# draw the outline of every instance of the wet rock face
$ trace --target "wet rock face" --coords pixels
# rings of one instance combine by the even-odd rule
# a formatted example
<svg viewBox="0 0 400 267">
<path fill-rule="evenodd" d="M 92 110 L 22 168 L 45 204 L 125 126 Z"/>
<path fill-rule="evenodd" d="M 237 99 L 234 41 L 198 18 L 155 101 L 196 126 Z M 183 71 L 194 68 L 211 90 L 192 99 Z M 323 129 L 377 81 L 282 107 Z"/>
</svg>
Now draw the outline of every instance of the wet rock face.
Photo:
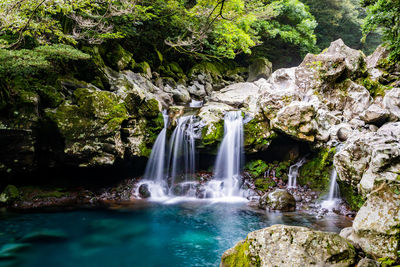
<svg viewBox="0 0 400 267">
<path fill-rule="evenodd" d="M 151 192 L 150 194 L 149 188 L 147 184 L 144 184 L 140 185 L 140 186 L 138 190 L 139 192 L 139 196 L 142 198 L 147 198 L 151 197 Z"/>
<path fill-rule="evenodd" d="M 388 186 L 383 183 L 367 200 L 365 204 L 361 207 L 354 220 L 352 230 L 347 230 L 347 238 L 362 248 L 364 252 L 372 256 L 376 259 L 383 258 L 389 258 L 395 261 L 400 259 L 398 252 L 400 245 L 400 196 L 398 193 L 399 187 Z"/>
<path fill-rule="evenodd" d="M 229 266 L 353 266 L 356 262 L 356 252 L 353 246 L 345 239 L 334 233 L 330 233 L 315 231 L 303 227 L 275 225 L 270 227 L 249 233 L 246 240 L 239 242 L 235 247 L 228 250 L 223 254 L 220 266 L 226 267 Z"/>
<path fill-rule="evenodd" d="M 260 198 L 259 203 L 259 208 L 264 209 L 272 210 L 287 211 L 294 211 L 296 208 L 296 201 L 292 194 L 291 194 L 287 191 L 283 189 L 277 189 L 274 191 L 266 194 Z"/>
</svg>

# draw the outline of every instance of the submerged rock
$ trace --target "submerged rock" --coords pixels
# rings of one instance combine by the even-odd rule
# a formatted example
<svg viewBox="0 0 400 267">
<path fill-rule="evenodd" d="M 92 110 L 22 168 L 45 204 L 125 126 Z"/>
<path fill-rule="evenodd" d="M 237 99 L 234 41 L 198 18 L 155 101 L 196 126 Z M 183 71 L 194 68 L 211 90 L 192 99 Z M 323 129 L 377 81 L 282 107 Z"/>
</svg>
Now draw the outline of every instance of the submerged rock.
<svg viewBox="0 0 400 267">
<path fill-rule="evenodd" d="M 355 249 L 348 241 L 337 234 L 310 230 L 310 229 L 303 227 L 279 225 L 275 225 L 270 227 L 249 233 L 246 239 L 236 244 L 236 246 L 226 251 L 222 256 L 220 267 L 237 266 L 353 266 L 356 262 L 356 253 Z"/>
<path fill-rule="evenodd" d="M 23 242 L 54 242 L 65 241 L 67 238 L 67 234 L 60 230 L 54 230 L 48 229 L 50 230 L 42 230 L 37 232 L 33 232 L 28 234 L 21 238 L 22 243 Z"/>
<path fill-rule="evenodd" d="M 287 191 L 283 189 L 277 189 L 272 192 L 268 193 L 267 193 L 260 198 L 259 203 L 259 207 L 262 209 L 276 210 L 283 211 L 294 211 L 296 207 L 296 201 L 292 194 L 291 194 Z"/>
</svg>

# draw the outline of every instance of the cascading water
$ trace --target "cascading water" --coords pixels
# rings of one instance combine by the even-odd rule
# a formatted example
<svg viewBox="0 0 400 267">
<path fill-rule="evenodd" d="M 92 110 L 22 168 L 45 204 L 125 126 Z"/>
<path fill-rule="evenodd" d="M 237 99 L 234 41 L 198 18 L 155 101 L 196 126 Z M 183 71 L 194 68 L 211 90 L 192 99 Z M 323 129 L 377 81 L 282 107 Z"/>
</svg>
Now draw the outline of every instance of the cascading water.
<svg viewBox="0 0 400 267">
<path fill-rule="evenodd" d="M 336 204 L 340 199 L 340 189 L 337 180 L 338 175 L 336 170 L 334 166 L 333 168 L 330 177 L 330 185 L 328 199 L 324 201 L 321 203 L 321 207 L 325 209 L 332 210 L 336 205 Z M 341 148 L 341 145 L 340 145 L 336 147 L 336 152 L 339 152 Z"/>
<path fill-rule="evenodd" d="M 150 155 L 149 160 L 146 166 L 143 183 L 146 183 L 152 196 L 157 197 L 161 197 L 165 195 L 164 190 L 166 183 L 166 170 L 165 166 L 166 158 L 166 144 L 167 138 L 166 134 L 168 125 L 168 115 L 166 111 L 163 111 L 164 127 L 157 137 L 157 138 L 153 146 L 152 151 Z"/>
<path fill-rule="evenodd" d="M 215 168 L 214 180 L 210 181 L 206 190 L 207 197 L 215 198 L 228 197 L 237 197 L 241 196 L 241 171 L 243 164 L 243 119 L 241 111 L 234 111 L 226 113 L 224 120 L 224 137 L 219 149 L 216 161 Z"/>
<path fill-rule="evenodd" d="M 297 178 L 299 174 L 299 170 L 301 167 L 306 161 L 306 160 L 304 157 L 297 162 L 291 166 L 290 165 L 288 176 L 288 181 L 287 188 L 297 188 Z"/>
<path fill-rule="evenodd" d="M 148 162 L 146 168 L 143 181 L 137 186 L 137 195 L 141 195 L 141 188 L 145 187 L 149 192 L 153 199 L 164 199 L 169 196 L 179 195 L 183 194 L 193 196 L 195 191 L 195 187 L 191 181 L 194 176 L 195 170 L 195 139 L 199 138 L 194 117 L 195 116 L 186 116 L 182 117 L 177 120 L 177 125 L 170 138 L 169 147 L 167 145 L 167 138 L 166 133 L 168 125 L 168 116 L 166 112 L 163 112 L 164 120 L 164 128 L 159 134 L 154 145 Z M 169 148 L 167 152 L 167 147 Z"/>
<path fill-rule="evenodd" d="M 340 191 L 339 186 L 337 182 L 337 172 L 334 167 L 331 172 L 330 179 L 330 187 L 329 192 L 328 199 L 324 201 L 321 203 L 321 207 L 325 209 L 332 210 L 336 205 L 336 204 L 340 199 Z"/>
<path fill-rule="evenodd" d="M 190 104 L 188 105 L 191 107 L 199 108 L 203 106 L 203 101 L 201 100 L 191 100 Z"/>
<path fill-rule="evenodd" d="M 178 119 L 177 126 L 173 132 L 170 142 L 170 149 L 169 158 L 168 162 L 170 166 L 170 170 L 171 184 L 169 188 L 170 191 L 169 194 L 174 194 L 171 191 L 176 182 L 187 182 L 194 177 L 195 169 L 195 140 L 197 136 L 194 126 L 194 116 L 185 116 Z"/>
</svg>

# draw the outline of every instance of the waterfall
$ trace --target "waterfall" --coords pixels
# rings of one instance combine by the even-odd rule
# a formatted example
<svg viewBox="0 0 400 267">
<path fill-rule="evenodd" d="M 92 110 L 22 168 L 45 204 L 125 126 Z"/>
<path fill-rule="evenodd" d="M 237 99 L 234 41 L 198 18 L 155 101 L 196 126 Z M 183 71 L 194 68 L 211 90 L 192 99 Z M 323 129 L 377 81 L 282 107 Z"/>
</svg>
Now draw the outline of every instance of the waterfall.
<svg viewBox="0 0 400 267">
<path fill-rule="evenodd" d="M 336 204 L 340 199 L 340 191 L 339 186 L 337 182 L 337 179 L 338 175 L 336 170 L 334 166 L 333 167 L 330 177 L 330 186 L 329 190 L 328 199 L 322 202 L 321 204 L 322 208 L 329 209 L 327 210 L 332 210 L 336 205 Z M 336 153 L 341 150 L 341 145 L 340 145 L 336 147 Z"/>
<path fill-rule="evenodd" d="M 332 201 L 332 200 L 340 198 L 340 191 L 339 186 L 337 182 L 337 172 L 335 168 L 334 167 L 331 173 L 330 180 L 330 188 L 328 197 L 328 201 Z"/>
<path fill-rule="evenodd" d="M 243 119 L 241 111 L 234 111 L 226 113 L 224 120 L 224 137 L 219 149 L 215 165 L 215 169 L 214 180 L 210 182 L 208 190 L 211 191 L 211 197 L 225 197 L 240 196 L 241 178 L 241 171 L 243 164 Z"/>
<path fill-rule="evenodd" d="M 170 166 L 170 170 L 171 184 L 169 188 L 171 195 L 171 191 L 176 182 L 186 182 L 194 177 L 195 169 L 195 145 L 196 133 L 194 127 L 194 116 L 185 116 L 178 119 L 176 127 L 172 134 L 170 141 L 170 147 L 168 161 L 168 165 Z"/>
<path fill-rule="evenodd" d="M 304 157 L 297 162 L 291 166 L 290 165 L 288 176 L 288 181 L 287 188 L 297 188 L 297 178 L 299 174 L 299 170 L 302 165 L 306 162 L 306 159 Z"/>
<path fill-rule="evenodd" d="M 166 111 L 163 111 L 164 127 L 157 137 L 152 149 L 146 168 L 144 176 L 144 180 L 152 180 L 158 183 L 160 183 L 165 180 L 165 162 L 166 138 L 166 134 L 168 123 L 168 116 Z"/>
</svg>

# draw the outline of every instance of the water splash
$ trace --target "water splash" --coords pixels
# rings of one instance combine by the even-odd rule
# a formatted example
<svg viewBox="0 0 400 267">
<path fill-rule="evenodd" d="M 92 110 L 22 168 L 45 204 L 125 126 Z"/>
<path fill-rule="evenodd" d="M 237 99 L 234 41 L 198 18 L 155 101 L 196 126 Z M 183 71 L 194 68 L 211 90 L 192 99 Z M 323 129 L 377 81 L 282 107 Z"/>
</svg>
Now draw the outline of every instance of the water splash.
<svg viewBox="0 0 400 267">
<path fill-rule="evenodd" d="M 330 179 L 330 187 L 329 192 L 328 199 L 324 201 L 321 203 L 321 207 L 325 209 L 331 210 L 335 207 L 337 203 L 340 199 L 340 191 L 339 186 L 337 182 L 337 176 L 338 176 L 337 172 L 334 167 L 331 172 Z"/>
<path fill-rule="evenodd" d="M 241 187 L 242 178 L 240 173 L 243 165 L 244 156 L 243 147 L 243 119 L 241 111 L 234 111 L 226 113 L 224 120 L 224 137 L 219 149 L 215 166 L 215 180 L 209 183 L 210 188 L 209 189 L 214 197 L 224 197 L 241 196 L 240 186 Z"/>
<path fill-rule="evenodd" d="M 297 178 L 299 174 L 299 170 L 301 167 L 307 161 L 305 160 L 307 159 L 303 158 L 294 164 L 290 166 L 288 174 L 288 181 L 287 188 L 297 188 Z"/>
</svg>

